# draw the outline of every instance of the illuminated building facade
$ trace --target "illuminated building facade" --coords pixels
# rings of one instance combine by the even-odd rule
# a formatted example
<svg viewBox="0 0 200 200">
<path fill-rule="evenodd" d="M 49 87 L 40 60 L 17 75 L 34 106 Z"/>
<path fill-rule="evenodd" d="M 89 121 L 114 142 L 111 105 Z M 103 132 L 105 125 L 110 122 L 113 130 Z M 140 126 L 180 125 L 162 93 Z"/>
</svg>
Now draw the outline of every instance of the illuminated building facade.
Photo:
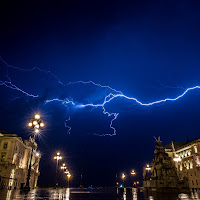
<svg viewBox="0 0 200 200">
<path fill-rule="evenodd" d="M 196 139 L 196 140 L 186 143 L 176 143 L 172 141 L 169 145 L 165 146 L 165 150 L 168 154 L 174 161 L 177 169 L 177 173 L 179 177 L 181 180 L 185 178 L 189 179 L 188 180 L 189 188 L 192 189 L 200 189 L 200 139 Z"/>
<path fill-rule="evenodd" d="M 147 190 L 154 191 L 176 191 L 178 192 L 186 190 L 188 189 L 187 183 L 185 179 L 181 180 L 179 179 L 176 168 L 175 164 L 172 158 L 166 153 L 159 136 L 158 140 L 157 138 L 156 140 L 157 144 L 155 148 L 154 154 L 154 158 L 152 159 L 152 163 L 143 169 L 143 184 L 144 190 L 149 191 Z"/>
<path fill-rule="evenodd" d="M 37 148 L 37 143 L 32 140 L 31 138 L 28 140 L 23 140 L 16 134 L 8 134 L 4 131 L 0 131 L 0 188 L 3 189 L 16 189 L 23 188 L 26 182 L 27 174 L 31 156 L 32 147 L 33 147 L 33 151 L 32 164 L 31 173 L 30 186 L 31 188 L 35 188 L 37 186 L 37 182 L 39 174 L 40 174 L 39 169 L 40 153 L 36 152 Z"/>
</svg>

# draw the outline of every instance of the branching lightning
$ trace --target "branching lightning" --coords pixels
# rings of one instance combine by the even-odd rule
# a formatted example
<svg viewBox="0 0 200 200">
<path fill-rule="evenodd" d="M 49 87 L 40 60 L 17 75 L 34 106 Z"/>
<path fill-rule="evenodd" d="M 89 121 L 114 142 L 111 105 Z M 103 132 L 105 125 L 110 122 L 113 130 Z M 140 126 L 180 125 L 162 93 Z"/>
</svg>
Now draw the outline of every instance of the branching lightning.
<svg viewBox="0 0 200 200">
<path fill-rule="evenodd" d="M 68 130 L 68 133 L 69 135 L 72 128 L 71 127 L 67 125 L 67 122 L 71 120 L 70 115 L 69 117 L 65 122 L 65 126 Z"/>
<path fill-rule="evenodd" d="M 14 90 L 16 90 L 30 97 L 34 97 L 34 98 L 38 97 L 38 95 L 34 95 L 27 92 L 23 90 L 15 85 L 10 81 L 1 81 L 0 79 L 0 85 L 2 85 Z"/>
<path fill-rule="evenodd" d="M 44 101 L 44 104 L 54 103 L 56 102 L 60 103 L 66 107 L 71 106 L 79 109 L 83 109 L 87 107 L 96 108 L 101 108 L 104 115 L 108 115 L 107 116 L 112 118 L 110 121 L 110 129 L 112 129 L 113 133 L 111 134 L 104 134 L 100 136 L 105 136 L 107 135 L 112 136 L 116 135 L 116 130 L 114 126 L 113 125 L 114 121 L 118 118 L 119 113 L 112 112 L 108 112 L 105 108 L 106 104 L 112 103 L 113 100 L 116 99 L 122 98 L 127 100 L 132 101 L 141 106 L 152 106 L 156 104 L 159 104 L 164 103 L 170 101 L 176 101 L 186 95 L 189 91 L 193 90 L 200 89 L 200 86 L 196 86 L 185 89 L 183 93 L 174 98 L 167 98 L 147 103 L 144 103 L 140 101 L 136 98 L 127 96 L 122 93 L 122 92 L 112 88 L 112 87 L 99 84 L 96 83 L 92 81 L 88 81 L 84 82 L 85 81 L 70 82 L 66 84 L 63 84 L 60 79 L 49 71 L 43 70 L 37 67 L 35 67 L 31 69 L 23 69 L 16 67 L 11 66 L 6 63 L 1 57 L 0 59 L 7 67 L 7 73 L 6 75 L 7 79 L 6 81 L 0 80 L 0 84 L 1 86 L 5 86 L 11 89 L 16 90 L 30 97 L 34 97 L 35 98 L 39 97 L 39 95 L 34 95 L 27 92 L 23 90 L 17 86 L 13 84 L 10 78 L 8 73 L 9 69 L 15 69 L 23 71 L 29 71 L 38 70 L 41 72 L 47 73 L 48 74 L 55 78 L 56 81 L 63 86 L 67 87 L 68 86 L 78 84 L 91 85 L 105 89 L 110 92 L 109 93 L 109 94 L 105 96 L 102 102 L 96 104 L 91 102 L 89 103 L 84 103 L 84 104 L 79 101 L 75 101 L 71 98 L 66 98 L 62 99 L 58 98 L 49 99 Z M 70 121 L 70 115 L 69 117 L 65 122 L 65 127 L 68 128 L 68 133 L 70 133 L 71 129 L 67 124 L 68 121 Z"/>
</svg>

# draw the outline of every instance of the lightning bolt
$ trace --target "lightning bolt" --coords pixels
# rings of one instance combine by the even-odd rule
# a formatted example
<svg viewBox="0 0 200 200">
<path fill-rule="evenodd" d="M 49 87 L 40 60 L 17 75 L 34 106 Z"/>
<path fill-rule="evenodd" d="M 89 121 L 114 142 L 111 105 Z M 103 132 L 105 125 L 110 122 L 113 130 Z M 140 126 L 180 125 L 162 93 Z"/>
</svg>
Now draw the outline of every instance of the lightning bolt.
<svg viewBox="0 0 200 200">
<path fill-rule="evenodd" d="M 69 135 L 72 128 L 71 127 L 67 125 L 67 122 L 71 120 L 70 117 L 69 115 L 69 117 L 65 122 L 65 126 L 68 130 L 68 133 Z"/>
<path fill-rule="evenodd" d="M 110 103 L 115 99 L 124 99 L 135 102 L 137 104 L 141 106 L 146 106 L 146 107 L 171 101 L 176 101 L 183 97 L 184 96 L 189 92 L 192 90 L 200 89 L 200 86 L 196 86 L 185 89 L 183 93 L 174 98 L 169 98 L 161 99 L 156 101 L 145 103 L 144 103 L 140 101 L 136 98 L 134 97 L 130 97 L 122 93 L 122 91 L 119 91 L 109 86 L 99 84 L 92 81 L 84 81 L 70 82 L 66 84 L 63 84 L 63 83 L 57 76 L 53 74 L 49 71 L 43 70 L 37 67 L 35 67 L 32 69 L 23 69 L 16 67 L 11 66 L 9 65 L 4 61 L 0 58 L 4 63 L 7 67 L 7 75 L 6 75 L 8 80 L 4 81 L 0 80 L 0 85 L 2 85 L 8 87 L 8 88 L 16 90 L 30 97 L 39 97 L 38 95 L 34 95 L 27 92 L 18 87 L 12 83 L 10 77 L 9 79 L 8 70 L 10 68 L 19 70 L 24 71 L 29 71 L 38 70 L 41 72 L 47 73 L 48 74 L 55 78 L 56 81 L 60 84 L 66 87 L 70 85 L 81 84 L 88 85 L 92 85 L 105 89 L 110 92 L 109 93 L 109 94 L 105 96 L 102 102 L 100 103 L 95 104 L 91 102 L 89 103 L 83 104 L 77 101 L 71 100 L 70 98 L 60 99 L 59 98 L 49 99 L 45 101 L 44 102 L 45 105 L 51 103 L 57 102 L 60 103 L 66 107 L 70 105 L 79 109 L 83 109 L 87 107 L 96 108 L 101 108 L 104 115 L 108 115 L 107 116 L 112 118 L 110 122 L 110 127 L 113 131 L 113 133 L 111 134 L 104 134 L 99 136 L 112 136 L 116 135 L 116 129 L 113 125 L 114 121 L 118 118 L 119 113 L 111 112 L 106 111 L 106 107 L 105 109 L 106 104 Z M 68 133 L 70 133 L 71 129 L 67 124 L 68 121 L 70 121 L 70 115 L 69 117 L 65 122 L 65 127 L 68 128 Z M 95 133 L 94 133 L 96 135 L 100 135 Z"/>
<path fill-rule="evenodd" d="M 34 95 L 27 92 L 23 90 L 15 85 L 10 81 L 1 81 L 0 79 L 0 85 L 2 85 L 14 90 L 16 90 L 30 97 L 35 97 L 33 98 L 40 97 L 38 95 Z"/>
<path fill-rule="evenodd" d="M 67 98 L 63 100 L 56 98 L 54 99 L 52 99 L 44 101 L 44 104 L 47 104 L 53 102 L 57 102 L 55 101 L 60 102 L 65 106 L 67 106 L 67 104 L 70 104 L 74 105 L 76 104 L 72 101 L 68 99 Z"/>
<path fill-rule="evenodd" d="M 37 70 L 44 73 L 49 75 L 53 77 L 58 83 L 64 86 L 66 85 L 56 76 L 56 75 L 51 72 L 52 71 L 42 69 L 38 67 L 34 67 L 30 69 L 26 69 L 10 65 L 4 60 L 3 61 L 2 57 L 0 57 L 0 62 L 1 60 L 3 64 L 4 63 L 7 69 L 6 68 L 7 72 L 7 75 L 6 75 L 10 81 L 9 74 L 9 69 L 14 69 L 27 72 L 31 72 L 35 70 Z"/>
</svg>

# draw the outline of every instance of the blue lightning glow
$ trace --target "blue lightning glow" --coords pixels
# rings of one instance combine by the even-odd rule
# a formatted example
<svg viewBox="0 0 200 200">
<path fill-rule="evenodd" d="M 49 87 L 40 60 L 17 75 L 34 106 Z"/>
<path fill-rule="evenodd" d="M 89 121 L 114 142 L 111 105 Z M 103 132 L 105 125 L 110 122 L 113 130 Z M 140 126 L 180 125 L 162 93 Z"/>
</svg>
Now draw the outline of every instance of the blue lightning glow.
<svg viewBox="0 0 200 200">
<path fill-rule="evenodd" d="M 48 104 L 46 103 L 56 102 L 60 102 L 64 105 L 67 106 L 67 104 L 71 104 L 74 105 L 76 104 L 72 101 L 71 101 L 68 99 L 67 98 L 63 100 L 56 98 L 54 99 L 47 100 L 43 103 Z"/>
<path fill-rule="evenodd" d="M 0 85 L 2 85 L 14 90 L 16 90 L 30 97 L 34 97 L 34 98 L 38 97 L 38 95 L 34 95 L 27 92 L 23 90 L 15 85 L 10 81 L 1 81 L 0 79 Z"/>
<path fill-rule="evenodd" d="M 100 84 L 98 84 L 92 81 L 77 81 L 75 82 L 70 82 L 67 84 L 65 85 L 72 85 L 81 83 L 84 84 L 91 84 L 97 86 L 97 87 L 106 88 L 117 93 L 122 94 L 122 92 L 120 91 L 118 91 L 109 86 L 105 86 Z"/>
<path fill-rule="evenodd" d="M 52 71 L 42 69 L 38 67 L 34 67 L 29 69 L 25 69 L 10 65 L 4 60 L 0 57 L 0 61 L 1 61 L 6 65 L 7 69 L 7 76 L 10 81 L 8 70 L 9 71 L 8 69 L 11 68 L 9 69 L 14 69 L 27 72 L 31 72 L 35 70 L 37 70 L 44 73 L 48 74 L 54 78 L 58 83 L 64 86 L 65 84 L 62 82 L 61 81 L 56 75 L 51 72 Z"/>
<path fill-rule="evenodd" d="M 46 104 L 58 102 L 67 107 L 70 105 L 74 107 L 79 109 L 83 109 L 87 107 L 97 108 L 101 108 L 103 112 L 103 114 L 108 116 L 112 118 L 110 122 L 110 127 L 113 131 L 113 133 L 111 134 L 104 134 L 99 136 L 112 136 L 116 135 L 116 130 L 113 125 L 114 121 L 118 118 L 119 113 L 114 113 L 106 111 L 105 105 L 112 102 L 114 99 L 119 98 L 124 98 L 124 99 L 132 101 L 142 106 L 152 106 L 156 104 L 159 104 L 164 103 L 170 101 L 176 101 L 183 97 L 185 95 L 190 91 L 193 90 L 200 89 L 200 86 L 196 86 L 185 89 L 183 93 L 178 96 L 174 98 L 167 98 L 147 103 L 144 103 L 140 101 L 136 98 L 127 96 L 122 93 L 122 92 L 112 88 L 112 87 L 99 84 L 96 83 L 92 81 L 88 81 L 84 82 L 85 81 L 69 82 L 68 84 L 64 85 L 57 76 L 56 76 L 49 71 L 46 71 L 39 68 L 35 67 L 32 69 L 23 69 L 16 67 L 11 66 L 9 65 L 4 61 L 0 58 L 0 60 L 4 62 L 8 68 L 16 69 L 18 70 L 25 71 L 29 71 L 38 70 L 45 73 L 49 74 L 54 77 L 59 84 L 61 84 L 66 87 L 70 85 L 78 84 L 93 85 L 97 87 L 98 87 L 109 90 L 109 94 L 105 96 L 103 102 L 95 104 L 91 102 L 89 103 L 84 104 L 80 102 L 72 100 L 68 100 L 72 98 L 67 98 L 63 99 L 55 98 L 44 101 L 44 104 Z M 4 81 L 0 80 L 0 85 L 2 85 L 14 90 L 16 90 L 30 97 L 39 97 L 39 95 L 34 95 L 27 92 L 18 87 L 12 83 L 10 77 L 9 79 L 8 70 L 7 68 L 7 75 L 6 75 L 8 80 Z M 70 115 L 69 117 L 65 123 L 65 127 L 68 128 L 68 133 L 70 133 L 71 129 L 67 124 L 68 121 L 70 121 Z M 94 134 L 97 135 L 99 134 Z"/>
</svg>

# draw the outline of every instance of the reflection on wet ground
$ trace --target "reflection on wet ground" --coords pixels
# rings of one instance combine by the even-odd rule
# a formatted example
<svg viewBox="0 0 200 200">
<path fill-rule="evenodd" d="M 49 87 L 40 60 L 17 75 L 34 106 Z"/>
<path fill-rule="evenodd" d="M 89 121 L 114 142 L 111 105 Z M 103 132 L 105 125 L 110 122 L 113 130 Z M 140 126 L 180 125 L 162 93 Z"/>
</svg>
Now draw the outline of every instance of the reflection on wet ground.
<svg viewBox="0 0 200 200">
<path fill-rule="evenodd" d="M 200 199 L 200 193 L 196 192 L 193 192 L 189 194 L 180 193 L 182 194 L 173 193 L 167 192 L 169 193 L 149 193 L 137 192 L 136 189 L 124 189 L 126 190 L 106 189 L 72 189 L 66 188 L 68 189 L 34 189 L 27 193 L 20 193 L 20 191 L 2 190 L 0 190 L 0 200 L 55 200 L 108 200 L 185 200 Z"/>
</svg>

